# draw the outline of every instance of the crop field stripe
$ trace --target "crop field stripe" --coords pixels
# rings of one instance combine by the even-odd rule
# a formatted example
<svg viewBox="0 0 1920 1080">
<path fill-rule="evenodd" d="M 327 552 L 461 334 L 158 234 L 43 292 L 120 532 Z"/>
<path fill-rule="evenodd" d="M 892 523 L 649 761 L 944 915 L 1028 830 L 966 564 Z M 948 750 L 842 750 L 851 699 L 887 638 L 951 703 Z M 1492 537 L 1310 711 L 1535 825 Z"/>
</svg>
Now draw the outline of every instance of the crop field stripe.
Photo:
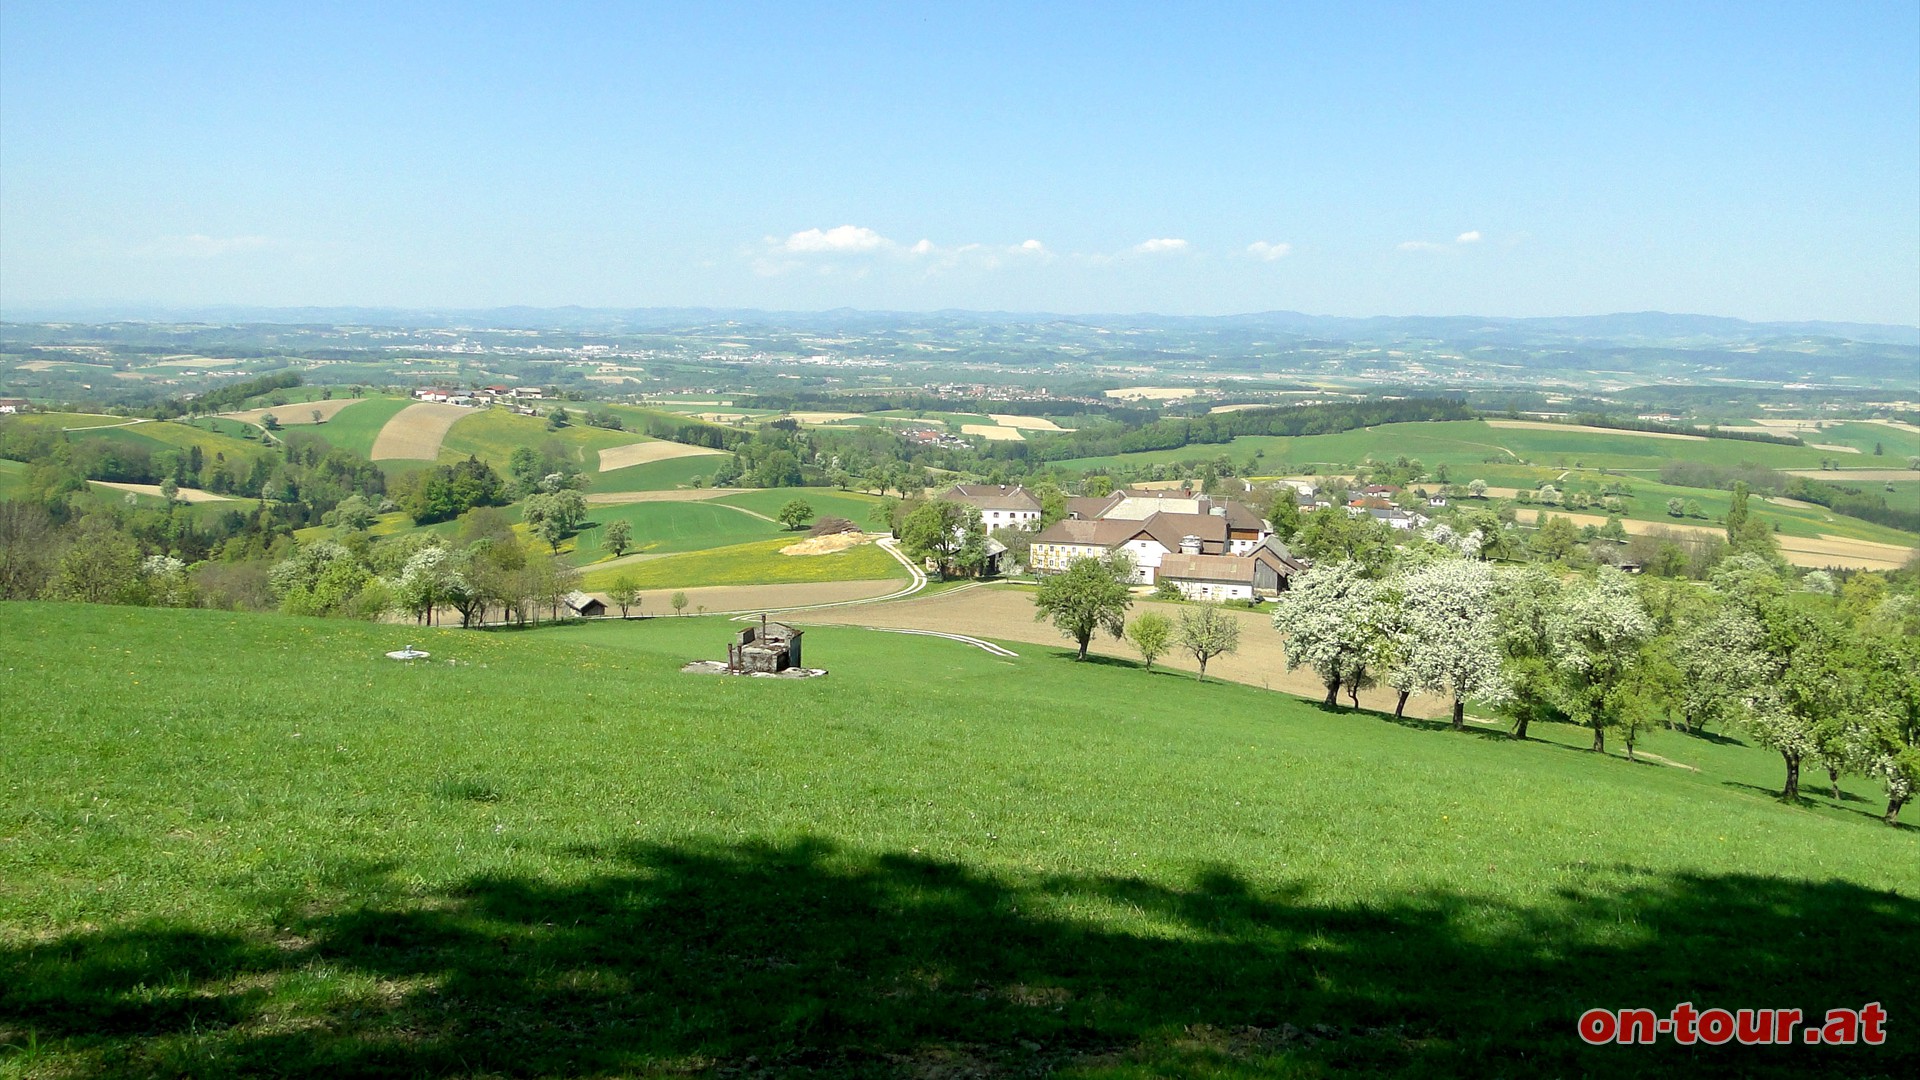
<svg viewBox="0 0 1920 1080">
<path fill-rule="evenodd" d="M 450 430 L 460 421 L 474 415 L 474 410 L 466 407 L 430 402 L 416 402 L 405 407 L 388 420 L 373 444 L 370 455 L 371 460 L 403 459 L 432 461 L 439 457 L 442 444 Z"/>
</svg>

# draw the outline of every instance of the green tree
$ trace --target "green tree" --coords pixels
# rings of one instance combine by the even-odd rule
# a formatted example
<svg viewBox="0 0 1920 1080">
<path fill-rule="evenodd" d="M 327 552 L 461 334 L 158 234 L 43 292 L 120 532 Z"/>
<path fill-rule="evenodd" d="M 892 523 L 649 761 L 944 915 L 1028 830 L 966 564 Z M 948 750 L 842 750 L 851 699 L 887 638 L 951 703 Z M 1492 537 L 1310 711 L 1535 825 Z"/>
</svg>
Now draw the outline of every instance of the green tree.
<svg viewBox="0 0 1920 1080">
<path fill-rule="evenodd" d="M 1539 557 L 1553 561 L 1566 561 L 1579 546 L 1579 532 L 1568 517 L 1556 515 L 1544 515 L 1532 540 L 1531 547 Z"/>
<path fill-rule="evenodd" d="M 1745 480 L 1737 480 L 1733 486 L 1729 508 L 1725 520 L 1726 539 L 1736 549 L 1741 539 L 1742 531 L 1749 519 L 1749 489 Z"/>
<path fill-rule="evenodd" d="M 131 603 L 138 599 L 140 552 L 134 541 L 104 514 L 91 514 L 84 518 L 72 543 L 59 558 L 48 591 L 52 598 L 80 602 L 114 604 Z"/>
<path fill-rule="evenodd" d="M 633 579 L 627 575 L 620 575 L 612 584 L 608 590 L 608 597 L 620 608 L 622 619 L 629 617 L 630 610 L 640 604 L 640 591 Z"/>
<path fill-rule="evenodd" d="M 689 604 L 689 599 L 686 593 L 682 591 L 676 591 L 670 598 L 669 603 L 674 610 L 676 615 L 680 615 Z"/>
<path fill-rule="evenodd" d="M 787 502 L 776 514 L 776 519 L 789 530 L 797 530 L 814 518 L 815 512 L 809 503 L 800 499 L 794 499 Z"/>
<path fill-rule="evenodd" d="M 1301 521 L 1296 492 L 1290 487 L 1282 486 L 1276 492 L 1268 507 L 1267 518 L 1277 536 L 1284 542 L 1291 542 L 1301 525 Z"/>
<path fill-rule="evenodd" d="M 915 559 L 933 562 L 941 579 L 948 577 L 957 556 L 965 545 L 970 526 L 978 528 L 978 511 L 963 504 L 936 499 L 922 504 L 905 518 L 900 527 L 900 541 L 907 553 Z"/>
<path fill-rule="evenodd" d="M 1161 613 L 1149 611 L 1126 623 L 1124 633 L 1125 637 L 1142 658 L 1146 669 L 1150 671 L 1155 660 L 1167 651 L 1172 642 L 1173 622 Z"/>
<path fill-rule="evenodd" d="M 1327 563 L 1354 562 L 1370 576 L 1379 576 L 1385 572 L 1395 557 L 1391 528 L 1364 514 L 1353 514 L 1337 506 L 1309 513 L 1292 546 L 1312 561 Z"/>
<path fill-rule="evenodd" d="M 1194 657 L 1198 665 L 1197 680 L 1203 681 L 1208 663 L 1215 657 L 1236 653 L 1239 645 L 1240 623 L 1215 603 L 1204 602 L 1182 610 L 1180 615 L 1176 638 L 1177 644 Z"/>
<path fill-rule="evenodd" d="M 356 493 L 342 500 L 333 511 L 334 523 L 338 529 L 351 532 L 363 531 L 371 527 L 378 519 L 375 509 L 364 496 Z"/>
<path fill-rule="evenodd" d="M 602 546 L 617 558 L 623 556 L 632 546 L 632 525 L 627 519 L 616 519 L 607 525 L 602 534 Z"/>
<path fill-rule="evenodd" d="M 525 501 L 522 517 L 536 537 L 549 544 L 551 552 L 556 554 L 561 541 L 574 534 L 586 516 L 586 506 L 583 495 L 579 491 L 569 488 L 553 492 L 536 494 Z"/>
<path fill-rule="evenodd" d="M 266 431 L 271 432 L 280 430 L 281 424 L 277 417 L 273 413 L 269 412 L 262 415 L 261 420 L 261 425 Z"/>
<path fill-rule="evenodd" d="M 1126 612 L 1132 601 L 1129 588 L 1133 565 L 1121 554 L 1104 559 L 1080 558 L 1071 561 L 1066 570 L 1044 577 L 1034 597 L 1035 621 L 1049 620 L 1066 636 L 1076 642 L 1078 649 L 1077 659 L 1085 660 L 1090 639 L 1096 631 L 1105 630 L 1117 639 L 1123 634 Z"/>
</svg>

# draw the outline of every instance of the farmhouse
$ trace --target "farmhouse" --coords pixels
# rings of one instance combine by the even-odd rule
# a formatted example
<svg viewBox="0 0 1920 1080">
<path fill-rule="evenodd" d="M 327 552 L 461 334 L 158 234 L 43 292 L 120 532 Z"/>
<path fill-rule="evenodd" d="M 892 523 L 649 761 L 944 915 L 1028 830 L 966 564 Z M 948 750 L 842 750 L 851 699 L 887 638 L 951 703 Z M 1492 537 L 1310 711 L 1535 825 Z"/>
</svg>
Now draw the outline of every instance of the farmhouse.
<svg viewBox="0 0 1920 1080">
<path fill-rule="evenodd" d="M 572 614 L 579 617 L 596 618 L 606 616 L 606 606 L 602 601 L 584 592 L 575 591 L 568 594 L 565 599 L 565 605 Z"/>
<path fill-rule="evenodd" d="M 29 400 L 17 398 L 0 398 L 0 414 L 12 414 L 26 411 L 30 405 Z"/>
<path fill-rule="evenodd" d="M 989 532 L 1002 527 L 1031 527 L 1040 520 L 1042 510 L 1039 499 L 1019 485 L 957 485 L 938 497 L 942 500 L 972 506 L 980 511 L 983 523 Z"/>
<path fill-rule="evenodd" d="M 1105 497 L 1069 499 L 1069 516 L 1034 537 L 1029 561 L 1033 572 L 1042 574 L 1063 571 L 1075 558 L 1100 557 L 1123 550 L 1135 564 L 1134 580 L 1141 584 L 1155 584 L 1164 559 L 1176 554 L 1247 559 L 1272 535 L 1271 525 L 1244 504 L 1182 490 L 1166 491 L 1121 490 Z"/>
</svg>

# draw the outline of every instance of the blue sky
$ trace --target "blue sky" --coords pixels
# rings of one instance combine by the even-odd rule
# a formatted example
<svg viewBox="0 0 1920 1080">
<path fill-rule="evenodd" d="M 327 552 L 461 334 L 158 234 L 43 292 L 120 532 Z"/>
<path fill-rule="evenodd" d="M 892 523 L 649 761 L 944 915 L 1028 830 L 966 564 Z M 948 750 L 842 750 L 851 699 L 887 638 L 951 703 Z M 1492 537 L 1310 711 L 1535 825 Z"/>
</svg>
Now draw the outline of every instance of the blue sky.
<svg viewBox="0 0 1920 1080">
<path fill-rule="evenodd" d="M 1289 308 L 1325 314 L 1575 314 L 1654 309 L 1769 318 L 1920 323 L 1920 5 L 1914 4 L 1354 7 L 1343 5 L 670 5 L 82 5 L 0 1 L 0 308 L 95 303 L 476 307 L 508 304 L 1213 313 Z"/>
</svg>

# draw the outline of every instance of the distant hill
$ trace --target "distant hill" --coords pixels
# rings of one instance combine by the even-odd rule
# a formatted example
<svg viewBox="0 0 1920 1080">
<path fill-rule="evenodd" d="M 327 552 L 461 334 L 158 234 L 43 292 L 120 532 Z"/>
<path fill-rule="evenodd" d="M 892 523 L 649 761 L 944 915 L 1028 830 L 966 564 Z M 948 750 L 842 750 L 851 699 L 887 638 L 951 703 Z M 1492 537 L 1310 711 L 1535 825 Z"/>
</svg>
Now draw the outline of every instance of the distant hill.
<svg viewBox="0 0 1920 1080">
<path fill-rule="evenodd" d="M 170 308 L 131 305 L 88 308 L 10 309 L 3 314 L 6 322 L 110 322 L 391 326 L 404 327 L 488 327 L 546 330 L 615 331 L 691 329 L 725 324 L 804 331 L 961 328 L 987 326 L 1079 326 L 1193 331 L 1246 330 L 1335 340 L 1434 339 L 1514 345 L 1697 345 L 1758 343 L 1813 338 L 1920 347 L 1920 326 L 1817 321 L 1757 322 L 1719 316 L 1657 312 L 1558 317 L 1410 316 L 1341 317 L 1277 311 L 1221 316 L 1173 316 L 1139 313 L 1066 315 L 1057 313 L 944 310 L 925 312 L 865 311 L 845 308 L 822 311 L 775 311 L 729 308 L 643 308 L 527 307 L 420 309 L 353 307 L 307 307 L 285 308 L 229 306 Z"/>
</svg>

